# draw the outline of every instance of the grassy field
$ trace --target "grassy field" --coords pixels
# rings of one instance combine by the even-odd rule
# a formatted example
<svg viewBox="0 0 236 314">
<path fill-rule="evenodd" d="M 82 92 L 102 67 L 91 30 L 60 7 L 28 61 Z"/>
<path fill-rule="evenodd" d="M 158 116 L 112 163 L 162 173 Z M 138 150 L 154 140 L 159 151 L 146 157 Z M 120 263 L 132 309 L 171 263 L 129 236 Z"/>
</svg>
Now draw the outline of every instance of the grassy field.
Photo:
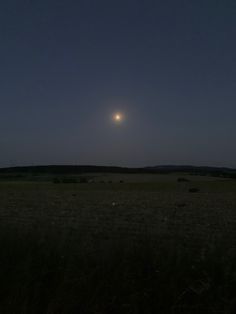
<svg viewBox="0 0 236 314">
<path fill-rule="evenodd" d="M 47 176 L 8 178 L 0 178 L 0 313 L 94 314 L 127 313 L 133 314 L 154 313 L 236 313 L 236 180 L 176 174 L 103 174 L 90 174 L 86 183 L 69 183 L 80 182 L 80 176 L 57 178 Z M 179 182 L 180 177 L 186 178 L 183 182 Z"/>
</svg>

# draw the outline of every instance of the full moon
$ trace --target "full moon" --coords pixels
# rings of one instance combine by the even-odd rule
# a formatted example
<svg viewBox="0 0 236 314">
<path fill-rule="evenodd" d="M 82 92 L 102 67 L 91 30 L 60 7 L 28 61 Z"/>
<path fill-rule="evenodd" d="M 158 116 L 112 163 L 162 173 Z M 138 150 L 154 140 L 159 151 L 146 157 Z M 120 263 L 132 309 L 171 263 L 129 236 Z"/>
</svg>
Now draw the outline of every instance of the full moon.
<svg viewBox="0 0 236 314">
<path fill-rule="evenodd" d="M 115 113 L 113 116 L 113 121 L 118 122 L 116 123 L 122 122 L 123 118 L 123 115 L 120 113 Z"/>
<path fill-rule="evenodd" d="M 120 121 L 121 120 L 121 116 L 118 114 L 116 114 L 115 119 L 116 121 Z"/>
</svg>

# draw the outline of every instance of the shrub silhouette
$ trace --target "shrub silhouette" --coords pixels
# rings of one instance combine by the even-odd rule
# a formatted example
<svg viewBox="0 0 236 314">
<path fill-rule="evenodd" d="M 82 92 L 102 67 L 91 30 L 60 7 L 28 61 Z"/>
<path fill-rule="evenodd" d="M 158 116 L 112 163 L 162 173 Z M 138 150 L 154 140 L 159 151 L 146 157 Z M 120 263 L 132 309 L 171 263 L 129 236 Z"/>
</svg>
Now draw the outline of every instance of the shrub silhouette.
<svg viewBox="0 0 236 314">
<path fill-rule="evenodd" d="M 61 180 L 57 178 L 53 178 L 53 182 L 54 184 L 58 184 L 62 182 L 59 181 Z"/>
<path fill-rule="evenodd" d="M 85 177 L 81 177 L 79 181 L 81 183 L 88 183 L 88 179 Z"/>
<path fill-rule="evenodd" d="M 198 188 L 190 188 L 189 191 L 191 193 L 196 193 L 200 191 Z"/>
<path fill-rule="evenodd" d="M 180 177 L 176 180 L 179 182 L 189 182 L 189 180 L 183 177 Z"/>
</svg>

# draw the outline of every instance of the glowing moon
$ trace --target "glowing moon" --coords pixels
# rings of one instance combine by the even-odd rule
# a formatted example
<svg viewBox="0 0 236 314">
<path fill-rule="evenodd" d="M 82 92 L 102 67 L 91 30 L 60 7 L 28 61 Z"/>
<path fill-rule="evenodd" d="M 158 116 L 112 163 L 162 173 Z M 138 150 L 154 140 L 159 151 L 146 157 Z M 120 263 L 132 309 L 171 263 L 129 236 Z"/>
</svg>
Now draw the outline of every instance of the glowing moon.
<svg viewBox="0 0 236 314">
<path fill-rule="evenodd" d="M 115 120 L 118 121 L 122 120 L 121 119 L 121 118 L 120 114 L 116 114 L 115 116 Z"/>
<path fill-rule="evenodd" d="M 113 121 L 117 123 L 118 123 L 122 122 L 123 118 L 123 115 L 120 113 L 115 113 L 113 116 Z"/>
</svg>

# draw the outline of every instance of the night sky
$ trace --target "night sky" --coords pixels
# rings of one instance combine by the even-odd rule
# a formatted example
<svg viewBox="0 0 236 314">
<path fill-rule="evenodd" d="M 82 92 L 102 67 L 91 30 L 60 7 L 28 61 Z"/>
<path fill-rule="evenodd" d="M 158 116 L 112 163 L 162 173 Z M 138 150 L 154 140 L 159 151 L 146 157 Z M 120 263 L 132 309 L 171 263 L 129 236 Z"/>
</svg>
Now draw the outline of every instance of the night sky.
<svg viewBox="0 0 236 314">
<path fill-rule="evenodd" d="M 2 0 L 0 6 L 0 166 L 59 164 L 85 164 L 131 166 L 147 166 L 165 164 L 186 164 L 236 167 L 236 1 L 183 0 L 72 0 Z M 125 118 L 117 123 L 110 117 L 117 112 Z"/>
</svg>

